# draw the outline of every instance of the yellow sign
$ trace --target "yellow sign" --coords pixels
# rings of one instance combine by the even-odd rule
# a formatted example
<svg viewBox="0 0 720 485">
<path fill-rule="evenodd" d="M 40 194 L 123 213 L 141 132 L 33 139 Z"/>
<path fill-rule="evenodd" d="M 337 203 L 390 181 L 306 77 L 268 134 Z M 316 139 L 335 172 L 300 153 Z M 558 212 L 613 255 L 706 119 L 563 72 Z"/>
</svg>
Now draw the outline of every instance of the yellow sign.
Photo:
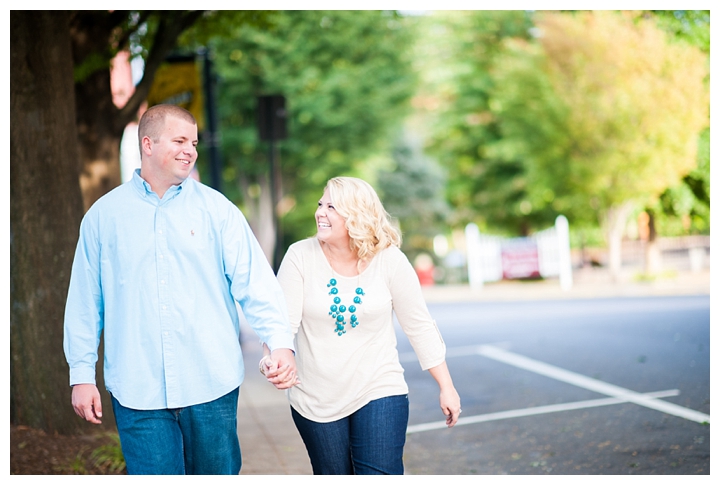
<svg viewBox="0 0 720 485">
<path fill-rule="evenodd" d="M 204 112 L 204 99 L 200 71 L 193 59 L 185 61 L 179 61 L 165 62 L 157 71 L 147 99 L 149 107 L 158 104 L 173 104 L 186 109 L 194 116 L 197 122 L 199 131 L 203 130 L 205 125 Z"/>
</svg>

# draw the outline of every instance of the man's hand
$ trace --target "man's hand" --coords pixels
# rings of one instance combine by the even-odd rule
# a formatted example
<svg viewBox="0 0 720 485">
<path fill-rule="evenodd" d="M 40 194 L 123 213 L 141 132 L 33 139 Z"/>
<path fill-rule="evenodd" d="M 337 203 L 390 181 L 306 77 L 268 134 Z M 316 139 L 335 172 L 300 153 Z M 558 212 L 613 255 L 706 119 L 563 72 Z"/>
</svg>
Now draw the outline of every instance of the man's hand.
<svg viewBox="0 0 720 485">
<path fill-rule="evenodd" d="M 276 349 L 271 353 L 270 358 L 272 364 L 266 367 L 265 374 L 269 382 L 279 389 L 286 389 L 300 383 L 299 379 L 296 372 L 296 365 L 293 351 L 284 347 L 283 349 Z"/>
<path fill-rule="evenodd" d="M 78 384 L 73 386 L 72 393 L 72 403 L 75 413 L 87 421 L 94 424 L 101 424 L 102 412 L 102 407 L 100 394 L 95 384 Z"/>
</svg>

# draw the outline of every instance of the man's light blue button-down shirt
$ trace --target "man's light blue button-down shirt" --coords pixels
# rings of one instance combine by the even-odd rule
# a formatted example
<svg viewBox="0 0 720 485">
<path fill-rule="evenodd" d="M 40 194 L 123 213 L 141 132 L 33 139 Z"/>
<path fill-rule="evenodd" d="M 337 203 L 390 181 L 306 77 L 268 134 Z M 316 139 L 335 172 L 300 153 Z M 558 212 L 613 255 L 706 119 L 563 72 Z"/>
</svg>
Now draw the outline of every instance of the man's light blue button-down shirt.
<svg viewBox="0 0 720 485">
<path fill-rule="evenodd" d="M 83 219 L 72 270 L 65 315 L 64 349 L 70 369 L 70 384 L 94 383 L 98 344 L 104 331 L 104 375 L 106 387 L 123 406 L 135 409 L 177 408 L 210 401 L 230 392 L 242 383 L 244 371 L 239 335 L 238 302 L 244 316 L 259 338 L 272 348 L 294 348 L 283 293 L 267 260 L 242 213 L 220 193 L 189 178 L 179 185 L 171 187 L 160 200 L 137 170 L 132 179 L 104 196 L 92 206 Z"/>
</svg>

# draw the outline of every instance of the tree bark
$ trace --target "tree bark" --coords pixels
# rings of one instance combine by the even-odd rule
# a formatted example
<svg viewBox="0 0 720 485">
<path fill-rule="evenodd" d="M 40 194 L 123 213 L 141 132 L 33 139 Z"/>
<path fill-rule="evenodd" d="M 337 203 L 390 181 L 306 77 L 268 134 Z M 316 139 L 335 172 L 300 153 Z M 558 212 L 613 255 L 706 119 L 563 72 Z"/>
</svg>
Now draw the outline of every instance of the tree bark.
<svg viewBox="0 0 720 485">
<path fill-rule="evenodd" d="M 71 268 L 83 208 L 78 179 L 80 165 L 77 144 L 71 49 L 67 13 L 42 11 L 11 11 L 10 124 L 10 265 L 11 282 L 10 351 L 10 394 L 11 422 L 67 434 L 82 429 L 82 421 L 71 408 L 67 366 L 63 352 L 63 317 Z"/>
<path fill-rule="evenodd" d="M 645 248 L 645 273 L 648 275 L 656 275 L 660 273 L 662 264 L 661 259 L 661 253 L 659 247 L 655 222 L 654 212 L 650 209 L 646 209 L 648 216 L 648 237 Z"/>
</svg>

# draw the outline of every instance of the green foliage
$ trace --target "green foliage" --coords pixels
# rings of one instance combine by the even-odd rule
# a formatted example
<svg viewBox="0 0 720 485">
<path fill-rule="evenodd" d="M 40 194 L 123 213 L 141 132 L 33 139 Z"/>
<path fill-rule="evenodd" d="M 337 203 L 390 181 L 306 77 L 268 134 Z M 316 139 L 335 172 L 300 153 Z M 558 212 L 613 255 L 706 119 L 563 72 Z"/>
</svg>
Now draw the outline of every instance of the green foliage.
<svg viewBox="0 0 720 485">
<path fill-rule="evenodd" d="M 704 59 L 697 50 L 685 46 L 667 43 L 661 32 L 648 22 L 637 25 L 618 13 L 585 13 L 581 15 L 545 14 L 537 20 L 541 33 L 537 44 L 512 43 L 509 59 L 496 72 L 496 108 L 492 111 L 500 119 L 504 138 L 495 148 L 507 156 L 524 159 L 531 202 L 540 201 L 549 188 L 555 195 L 552 207 L 582 220 L 583 214 L 602 213 L 630 201 L 642 202 L 659 196 L 665 188 L 679 182 L 694 166 L 697 150 L 693 141 L 703 127 L 707 106 L 703 87 Z"/>
<path fill-rule="evenodd" d="M 178 47 L 185 49 L 194 49 L 203 48 L 217 39 L 230 38 L 240 29 L 246 26 L 252 26 L 253 28 L 272 31 L 275 26 L 275 19 L 279 15 L 279 11 L 247 10 L 211 10 L 204 13 L 178 40 Z"/>
<path fill-rule="evenodd" d="M 423 70 L 430 73 L 425 79 L 424 91 L 426 115 L 432 124 L 428 149 L 447 170 L 449 177 L 446 195 L 455 210 L 454 224 L 463 224 L 474 221 L 482 228 L 511 233 L 526 232 L 537 212 L 528 211 L 526 201 L 527 189 L 523 174 L 522 159 L 500 156 L 488 152 L 488 147 L 502 138 L 497 119 L 491 112 L 492 94 L 495 83 L 492 74 L 495 64 L 505 62 L 505 40 L 511 38 L 530 39 L 531 16 L 524 11 L 475 11 L 471 12 L 439 12 L 425 19 L 424 29 L 427 33 L 419 57 L 424 61 Z"/>
<path fill-rule="evenodd" d="M 574 143 L 567 136 L 567 124 L 573 108 L 570 103 L 560 98 L 549 77 L 542 50 L 538 45 L 522 40 L 510 39 L 504 43 L 506 48 L 502 61 L 492 71 L 494 85 L 490 107 L 492 115 L 497 121 L 498 137 L 487 144 L 484 152 L 494 160 L 494 167 L 513 166 L 513 173 L 501 173 L 488 181 L 501 192 L 493 194 L 493 189 L 488 192 L 498 198 L 495 204 L 502 205 L 504 187 L 510 187 L 513 195 L 505 198 L 506 207 L 498 209 L 497 216 L 505 218 L 524 216 L 523 222 L 534 229 L 540 229 L 553 223 L 559 213 L 570 217 L 576 223 L 582 214 L 572 214 L 576 194 L 584 192 L 584 187 L 572 183 L 570 176 L 573 167 L 564 162 L 570 158 Z M 586 171 L 586 166 L 574 167 L 575 171 Z M 563 179 L 567 183 L 557 184 L 558 179 Z"/>
<path fill-rule="evenodd" d="M 74 57 L 73 73 L 75 83 L 80 84 L 84 82 L 93 74 L 101 70 L 106 70 L 110 68 L 111 62 L 118 52 L 129 47 L 132 38 L 137 39 L 143 37 L 137 33 L 145 31 L 143 24 L 150 14 L 135 12 L 112 10 L 98 10 L 96 11 L 74 11 L 71 17 L 70 31 L 77 34 L 74 39 Z"/>
<path fill-rule="evenodd" d="M 108 51 L 104 53 L 97 52 L 89 54 L 84 60 L 73 67 L 73 77 L 75 83 L 82 83 L 92 74 L 102 69 L 110 69 L 111 59 L 118 53 L 114 51 Z"/>
<path fill-rule="evenodd" d="M 255 183 L 268 171 L 268 145 L 259 139 L 256 123 L 256 99 L 258 95 L 281 94 L 287 98 L 289 138 L 279 143 L 284 193 L 289 195 L 291 210 L 284 216 L 285 240 L 292 241 L 312 234 L 314 208 L 328 178 L 340 175 L 356 175 L 364 159 L 387 147 L 397 127 L 409 109 L 408 101 L 414 90 L 415 82 L 409 56 L 414 34 L 405 20 L 392 13 L 377 11 L 287 11 L 274 14 L 272 29 L 244 26 L 235 30 L 229 38 L 216 40 L 212 44 L 219 80 L 220 114 L 226 194 L 237 203 L 247 203 L 249 194 L 241 190 L 242 186 Z"/>
<path fill-rule="evenodd" d="M 377 188 L 386 210 L 399 221 L 403 237 L 403 250 L 411 260 L 420 252 L 428 252 L 432 254 L 432 241 L 435 236 L 443 232 L 446 228 L 445 220 L 449 211 L 448 205 L 444 197 L 444 191 L 446 183 L 446 174 L 433 160 L 422 154 L 420 144 L 410 139 L 404 138 L 397 142 L 392 152 L 394 166 L 381 169 L 377 175 Z"/>
<path fill-rule="evenodd" d="M 76 455 L 76 456 L 67 463 L 54 466 L 55 471 L 63 473 L 68 473 L 74 475 L 85 475 L 89 473 L 86 466 L 86 461 L 84 457 L 84 453 L 87 448 L 82 448 Z"/>
<path fill-rule="evenodd" d="M 707 78 L 707 58 L 698 53 L 709 50 L 709 15 L 708 11 L 538 13 L 483 11 L 439 13 L 427 19 L 429 33 L 424 51 L 439 60 L 434 66 L 428 60 L 423 70 L 436 72 L 425 77 L 423 106 L 433 123 L 428 149 L 450 172 L 447 194 L 456 211 L 456 223 L 475 222 L 483 229 L 515 236 L 548 226 L 560 212 L 570 217 L 572 226 L 591 230 L 606 209 L 629 200 L 644 201 L 663 200 L 686 221 L 691 217 L 693 230 L 699 230 L 704 216 L 709 214 L 709 202 L 689 204 L 688 193 L 709 194 L 709 147 L 701 138 L 699 147 L 692 142 L 707 124 L 707 94 L 702 85 Z M 684 180 L 687 187 L 660 193 Z"/>
<path fill-rule="evenodd" d="M 122 452 L 119 435 L 116 433 L 108 433 L 107 436 L 113 441 L 110 443 L 99 447 L 91 453 L 90 458 L 95 465 L 100 468 L 115 474 L 122 472 L 126 467 L 124 456 Z"/>
<path fill-rule="evenodd" d="M 698 147 L 697 166 L 683 178 L 682 185 L 669 188 L 661 195 L 660 200 L 647 208 L 655 214 L 658 231 L 665 235 L 671 236 L 692 233 L 708 234 L 710 227 L 710 157 L 709 128 L 699 136 Z M 654 18 L 659 27 L 670 34 L 673 40 L 696 47 L 708 56 L 709 64 L 710 40 L 710 11 L 661 10 L 648 12 L 644 15 Z M 689 190 L 693 197 L 691 205 L 687 194 Z M 709 86 L 709 70 L 705 81 Z"/>
<path fill-rule="evenodd" d="M 577 248 L 590 247 L 597 248 L 606 246 L 606 241 L 602 229 L 596 225 L 587 224 L 579 226 L 575 225 L 570 228 L 570 246 L 575 249 Z"/>
<path fill-rule="evenodd" d="M 687 43 L 699 48 L 704 53 L 709 54 L 710 50 L 710 10 L 654 10 L 647 12 L 648 16 L 653 17 L 659 27 L 670 34 L 672 39 Z"/>
<path fill-rule="evenodd" d="M 666 236 L 678 236 L 688 234 L 710 234 L 710 131 L 708 127 L 701 135 L 698 142 L 698 158 L 697 167 L 684 177 L 681 183 L 667 189 L 654 204 L 650 204 L 647 209 L 655 215 L 655 222 L 659 232 Z"/>
<path fill-rule="evenodd" d="M 147 58 L 150 52 L 154 50 L 160 52 L 172 48 L 175 43 L 175 36 L 195 23 L 198 17 L 203 19 L 202 26 L 193 32 L 201 32 L 212 29 L 203 26 L 214 23 L 218 15 L 214 12 L 206 12 L 203 17 L 199 11 L 135 11 L 113 10 L 96 10 L 92 11 L 74 11 L 69 29 L 75 33 L 74 81 L 81 84 L 96 71 L 109 68 L 112 60 L 118 52 L 127 49 L 132 55 Z M 254 17 L 262 15 L 259 11 Z M 167 28 L 168 24 L 172 25 L 172 29 Z M 180 29 L 176 34 L 175 29 Z"/>
</svg>

